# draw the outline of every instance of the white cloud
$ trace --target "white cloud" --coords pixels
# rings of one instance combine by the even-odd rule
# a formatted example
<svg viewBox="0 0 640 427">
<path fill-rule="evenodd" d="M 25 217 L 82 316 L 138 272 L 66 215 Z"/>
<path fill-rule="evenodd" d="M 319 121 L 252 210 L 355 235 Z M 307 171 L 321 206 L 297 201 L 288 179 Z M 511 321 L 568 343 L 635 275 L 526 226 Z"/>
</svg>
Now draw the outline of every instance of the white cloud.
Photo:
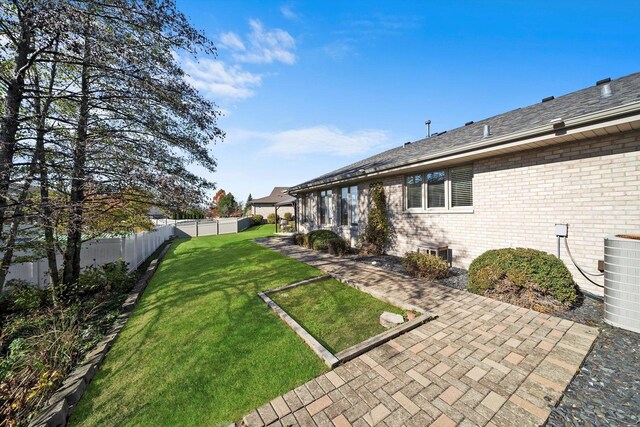
<svg viewBox="0 0 640 427">
<path fill-rule="evenodd" d="M 292 157 L 317 153 L 339 156 L 348 156 L 360 154 L 377 150 L 389 143 L 389 136 L 387 132 L 380 130 L 363 130 L 351 132 L 345 132 L 333 126 L 318 125 L 313 127 L 287 130 L 278 132 L 261 132 L 241 130 L 229 131 L 227 140 L 235 142 L 252 141 L 265 145 L 265 152 L 272 154 L 281 155 Z"/>
<path fill-rule="evenodd" d="M 230 32 L 221 34 L 219 46 L 233 51 L 232 56 L 237 62 L 256 63 L 264 63 L 281 62 L 287 64 L 292 64 L 296 62 L 296 56 L 294 52 L 296 45 L 295 39 L 287 32 L 281 29 L 277 29 L 267 30 L 259 20 L 251 19 L 249 22 L 251 30 L 247 37 L 247 43 L 243 42 L 242 38 L 236 33 Z"/>
<path fill-rule="evenodd" d="M 247 50 L 243 43 L 240 37 L 236 34 L 232 32 L 223 33 L 220 37 L 220 41 L 219 46 L 225 48 L 237 50 L 242 51 Z"/>
<path fill-rule="evenodd" d="M 329 57 L 334 60 L 339 60 L 343 59 L 352 53 L 353 49 L 350 43 L 346 41 L 342 40 L 337 40 L 327 44 L 322 48 L 325 54 Z"/>
<path fill-rule="evenodd" d="M 280 10 L 281 14 L 286 18 L 292 20 L 296 20 L 300 18 L 300 16 L 294 11 L 293 10 L 291 6 L 285 5 L 281 5 Z"/>
<path fill-rule="evenodd" d="M 230 99 L 241 99 L 248 98 L 254 95 L 253 88 L 260 86 L 262 79 L 261 75 L 249 72 L 236 65 L 227 65 L 221 61 L 205 58 L 196 62 L 190 59 L 184 59 L 182 63 L 185 71 L 188 75 L 186 79 L 191 84 L 198 90 L 209 95 Z"/>
</svg>

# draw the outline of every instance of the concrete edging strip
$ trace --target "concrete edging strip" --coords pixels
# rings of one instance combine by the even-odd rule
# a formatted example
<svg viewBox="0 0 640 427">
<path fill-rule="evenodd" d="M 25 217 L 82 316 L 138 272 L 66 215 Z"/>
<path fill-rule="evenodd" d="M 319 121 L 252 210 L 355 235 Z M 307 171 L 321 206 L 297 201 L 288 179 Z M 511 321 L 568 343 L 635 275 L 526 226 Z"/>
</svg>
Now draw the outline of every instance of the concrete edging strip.
<svg viewBox="0 0 640 427">
<path fill-rule="evenodd" d="M 410 321 L 404 323 L 398 326 L 374 336 L 362 342 L 340 352 L 335 355 L 338 360 L 343 363 L 357 357 L 371 349 L 387 342 L 437 317 L 427 313 L 417 317 Z"/>
<path fill-rule="evenodd" d="M 387 342 L 437 317 L 414 305 L 405 303 L 347 280 L 337 275 L 327 274 L 258 293 L 259 297 L 314 351 L 331 369 L 364 353 L 371 349 Z M 406 310 L 416 311 L 421 315 L 396 327 L 369 338 L 334 355 L 296 321 L 290 315 L 267 295 L 320 281 L 333 278 L 348 286 L 355 288 L 376 298 Z"/>
<path fill-rule="evenodd" d="M 265 296 L 270 294 L 294 288 L 300 286 L 313 283 L 324 280 L 333 277 L 329 274 L 325 274 L 314 278 L 308 279 L 284 286 L 270 290 L 264 292 Z"/>
<path fill-rule="evenodd" d="M 83 362 L 68 374 L 61 386 L 48 401 L 46 406 L 41 409 L 30 423 L 28 427 L 57 427 L 66 426 L 68 419 L 90 383 L 102 362 L 132 313 L 148 283 L 171 246 L 171 240 L 156 258 L 152 260 L 144 275 L 138 281 L 122 305 L 122 312 L 118 317 L 107 334 L 103 338 L 91 351 L 87 353 Z"/>
<path fill-rule="evenodd" d="M 264 292 L 260 292 L 259 295 L 263 300 L 288 326 L 292 328 L 317 355 L 331 368 L 335 367 L 340 361 L 328 350 L 323 346 L 297 322 L 290 316 Z"/>
</svg>

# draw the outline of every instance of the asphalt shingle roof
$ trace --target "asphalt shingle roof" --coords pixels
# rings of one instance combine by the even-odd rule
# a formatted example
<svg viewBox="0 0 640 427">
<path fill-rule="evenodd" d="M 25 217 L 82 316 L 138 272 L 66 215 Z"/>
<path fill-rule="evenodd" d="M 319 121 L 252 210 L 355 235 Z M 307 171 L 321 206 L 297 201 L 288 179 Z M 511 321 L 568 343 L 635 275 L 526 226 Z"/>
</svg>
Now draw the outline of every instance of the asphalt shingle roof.
<svg viewBox="0 0 640 427">
<path fill-rule="evenodd" d="M 640 72 L 610 81 L 611 96 L 601 97 L 601 86 L 592 86 L 554 99 L 511 111 L 417 141 L 407 145 L 388 150 L 292 187 L 290 190 L 296 190 L 317 185 L 325 184 L 344 179 L 360 177 L 372 172 L 410 164 L 438 156 L 438 154 L 477 143 L 483 140 L 484 125 L 490 125 L 492 139 L 550 124 L 551 119 L 561 118 L 565 120 L 640 101 Z"/>
<path fill-rule="evenodd" d="M 288 187 L 274 187 L 274 188 L 269 196 L 264 197 L 251 200 L 251 204 L 273 204 L 285 202 L 289 202 L 296 199 L 285 193 L 286 190 L 288 190 Z"/>
</svg>

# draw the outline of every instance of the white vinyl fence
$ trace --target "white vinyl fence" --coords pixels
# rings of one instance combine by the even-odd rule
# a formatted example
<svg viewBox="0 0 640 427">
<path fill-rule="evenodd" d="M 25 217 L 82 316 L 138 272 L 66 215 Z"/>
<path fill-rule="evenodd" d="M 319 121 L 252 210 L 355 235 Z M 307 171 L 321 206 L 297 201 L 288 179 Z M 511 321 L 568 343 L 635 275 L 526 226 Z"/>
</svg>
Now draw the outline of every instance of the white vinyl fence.
<svg viewBox="0 0 640 427">
<path fill-rule="evenodd" d="M 173 235 L 180 237 L 193 237 L 224 234 L 237 233 L 250 227 L 252 223 L 252 217 L 242 218 L 222 218 L 210 220 L 190 220 L 166 221 L 164 225 L 157 225 L 154 230 L 124 237 L 99 239 L 93 240 L 83 243 L 81 253 L 81 268 L 92 266 L 96 267 L 122 259 L 127 262 L 130 271 L 137 268 L 165 241 Z M 41 287 L 45 287 L 49 284 L 48 271 L 48 263 L 45 257 L 37 261 L 10 265 L 7 280 L 20 279 Z M 57 260 L 59 268 L 62 266 L 63 256 L 59 253 Z"/>
<path fill-rule="evenodd" d="M 81 268 L 92 266 L 99 266 L 122 259 L 127 263 L 130 271 L 134 270 L 144 262 L 160 245 L 174 234 L 174 224 L 157 227 L 151 231 L 124 237 L 116 238 L 97 239 L 83 243 L 81 254 Z M 48 286 L 48 264 L 45 257 L 37 261 L 12 264 L 8 273 L 7 280 L 18 279 L 43 287 Z M 58 266 L 62 267 L 62 254 L 58 254 L 57 258 Z"/>
<path fill-rule="evenodd" d="M 191 220 L 180 220 L 175 223 L 176 228 L 175 233 L 177 237 L 181 238 L 205 236 L 237 233 L 246 229 L 252 225 L 253 221 L 251 217 L 245 217 L 241 218 L 223 218 L 213 219 Z"/>
</svg>

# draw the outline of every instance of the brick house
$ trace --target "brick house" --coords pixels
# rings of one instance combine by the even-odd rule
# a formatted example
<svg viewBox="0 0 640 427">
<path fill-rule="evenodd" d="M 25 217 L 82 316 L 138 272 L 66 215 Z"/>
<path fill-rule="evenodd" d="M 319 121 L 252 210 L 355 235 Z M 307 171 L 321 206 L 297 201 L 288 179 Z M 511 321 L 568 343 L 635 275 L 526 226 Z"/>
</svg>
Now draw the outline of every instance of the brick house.
<svg viewBox="0 0 640 427">
<path fill-rule="evenodd" d="M 616 80 L 604 79 L 592 86 L 557 98 L 549 97 L 536 104 L 515 110 L 397 147 L 292 187 L 287 191 L 298 198 L 299 227 L 302 232 L 320 228 L 329 228 L 355 243 L 366 222 L 369 184 L 382 181 L 388 201 L 389 213 L 396 237 L 387 252 L 398 256 L 422 246 L 447 245 L 452 251 L 453 265 L 467 268 L 473 259 L 488 249 L 507 247 L 529 247 L 556 254 L 555 223 L 569 223 L 569 246 L 578 264 L 587 271 L 597 271 L 597 260 L 603 259 L 603 236 L 640 230 L 640 72 Z M 602 296 L 602 290 L 586 281 L 574 266 L 562 246 L 561 258 L 569 268 L 578 284 L 585 290 Z"/>
</svg>

